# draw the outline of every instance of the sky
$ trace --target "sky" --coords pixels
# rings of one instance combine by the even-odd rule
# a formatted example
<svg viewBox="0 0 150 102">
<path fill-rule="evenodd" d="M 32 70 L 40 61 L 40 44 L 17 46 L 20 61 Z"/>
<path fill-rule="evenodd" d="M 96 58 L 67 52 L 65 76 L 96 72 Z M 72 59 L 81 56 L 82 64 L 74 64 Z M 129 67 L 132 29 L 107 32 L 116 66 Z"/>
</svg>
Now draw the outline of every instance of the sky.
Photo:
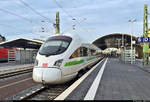
<svg viewBox="0 0 150 102">
<path fill-rule="evenodd" d="M 137 37 L 142 35 L 143 29 L 144 4 L 149 4 L 148 6 L 148 10 L 150 10 L 150 0 L 0 0 L 0 34 L 6 38 L 7 40 L 11 40 L 17 38 L 19 38 L 42 39 L 44 40 L 55 33 L 55 28 L 54 30 L 53 24 L 55 21 L 56 12 L 58 11 L 59 12 L 60 20 L 60 32 L 63 33 L 69 33 L 78 35 L 87 42 L 92 42 L 98 38 L 105 35 L 114 33 L 118 33 L 131 34 L 131 23 L 127 21 L 136 19 L 136 22 L 133 23 L 133 35 L 137 36 Z M 40 32 L 42 28 L 46 29 L 44 33 Z M 75 29 L 73 31 L 73 25 L 75 25 Z M 34 9 L 35 11 L 32 10 Z M 74 18 L 75 20 L 72 19 Z"/>
</svg>

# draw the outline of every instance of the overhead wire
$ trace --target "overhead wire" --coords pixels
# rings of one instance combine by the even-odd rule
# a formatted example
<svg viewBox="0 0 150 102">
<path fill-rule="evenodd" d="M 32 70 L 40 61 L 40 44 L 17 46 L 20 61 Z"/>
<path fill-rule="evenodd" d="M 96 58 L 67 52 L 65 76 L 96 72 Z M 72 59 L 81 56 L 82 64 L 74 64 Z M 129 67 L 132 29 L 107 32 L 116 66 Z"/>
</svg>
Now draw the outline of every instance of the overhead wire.
<svg viewBox="0 0 150 102">
<path fill-rule="evenodd" d="M 9 14 L 17 17 L 29 22 L 30 23 L 38 25 L 42 25 L 41 24 L 35 21 L 33 21 L 25 17 L 18 14 L 12 12 L 8 10 L 0 8 L 0 12 L 1 11 L 5 13 L 8 13 Z M 4 24 L 0 24 L 0 26 L 6 27 L 18 30 L 18 28 L 13 26 Z M 37 10 L 35 10 L 30 7 L 30 9 L 34 10 L 36 13 L 37 14 L 41 14 L 35 11 Z M 30 31 L 21 29 L 21 30 L 26 32 L 30 32 Z M 44 16 L 43 17 L 44 17 L 48 19 L 50 18 L 48 18 Z M 42 16 L 42 14 L 40 15 Z M 25 4 L 25 3 L 24 2 L 24 4 Z M 49 20 L 49 21 L 50 21 L 51 20 Z M 41 22 L 42 22 L 42 21 L 41 20 Z M 32 32 L 33 31 L 31 31 L 31 32 Z"/>
<path fill-rule="evenodd" d="M 41 13 L 36 10 L 27 3 L 25 1 L 21 0 L 19 0 L 21 3 L 30 9 L 35 13 L 40 16 L 46 19 L 52 23 L 55 23 L 49 19 L 49 18 L 45 16 Z"/>
<path fill-rule="evenodd" d="M 75 20 L 79 25 L 81 23 L 79 22 L 74 18 L 76 17 L 74 17 L 67 12 L 57 1 L 58 0 L 54 0 L 57 5 L 58 6 L 71 18 L 73 19 L 71 20 Z"/>
<path fill-rule="evenodd" d="M 4 12 L 17 17 L 29 22 L 29 23 L 37 25 L 39 25 L 39 23 L 35 22 L 34 22 L 31 20 L 25 17 L 21 16 L 17 14 L 4 9 L 0 8 L 0 11 Z M 13 26 L 4 24 L 0 24 L 0 26 L 3 26 L 8 27 L 13 29 L 17 29 L 17 30 L 19 29 Z M 27 32 L 31 32 L 29 31 L 23 30 L 23 31 Z"/>
<path fill-rule="evenodd" d="M 14 26 L 6 24 L 4 24 L 0 23 L 0 26 L 6 27 L 18 30 L 18 28 Z M 29 32 L 29 31 L 21 29 L 19 29 L 19 30 L 27 32 Z"/>
<path fill-rule="evenodd" d="M 66 11 L 57 1 L 58 0 L 54 0 L 57 5 L 58 6 L 70 17 L 73 19 L 76 19 Z"/>
<path fill-rule="evenodd" d="M 76 17 L 74 17 L 67 12 L 57 1 L 58 0 L 54 0 L 57 5 L 58 6 L 71 18 L 73 19 L 71 20 L 75 20 L 80 26 L 81 22 L 78 21 L 74 18 Z M 84 30 L 87 32 L 90 32 L 85 29 Z M 83 28 L 82 27 L 82 29 L 83 29 Z M 65 29 L 65 31 L 66 31 L 66 30 Z"/>
<path fill-rule="evenodd" d="M 29 22 L 33 24 L 33 23 L 37 25 L 38 24 L 40 23 L 38 23 L 33 21 L 25 17 L 21 16 L 17 14 L 4 9 L 0 8 L 0 11 L 7 13 L 11 15 L 16 16 L 22 19 L 24 19 L 24 20 Z"/>
</svg>

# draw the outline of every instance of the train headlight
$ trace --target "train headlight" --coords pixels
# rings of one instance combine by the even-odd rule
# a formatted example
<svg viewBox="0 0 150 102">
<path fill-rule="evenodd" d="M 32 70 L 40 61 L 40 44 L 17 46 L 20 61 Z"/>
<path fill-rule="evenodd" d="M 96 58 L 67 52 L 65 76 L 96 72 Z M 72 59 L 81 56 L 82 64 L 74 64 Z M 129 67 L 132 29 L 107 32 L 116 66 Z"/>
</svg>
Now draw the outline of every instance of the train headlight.
<svg viewBox="0 0 150 102">
<path fill-rule="evenodd" d="M 55 66 L 56 66 L 60 67 L 62 63 L 63 59 L 59 59 L 61 60 L 57 60 L 54 65 Z"/>
<path fill-rule="evenodd" d="M 34 65 L 34 66 L 38 66 L 38 60 L 35 60 Z"/>
</svg>

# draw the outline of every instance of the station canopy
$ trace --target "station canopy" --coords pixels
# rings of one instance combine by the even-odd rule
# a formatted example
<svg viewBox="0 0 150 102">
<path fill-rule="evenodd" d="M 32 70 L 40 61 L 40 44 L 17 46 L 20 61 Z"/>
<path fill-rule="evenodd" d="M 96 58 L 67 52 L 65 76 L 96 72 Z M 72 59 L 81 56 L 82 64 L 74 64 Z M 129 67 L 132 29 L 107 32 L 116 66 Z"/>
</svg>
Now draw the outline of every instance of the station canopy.
<svg viewBox="0 0 150 102">
<path fill-rule="evenodd" d="M 97 50 L 101 50 L 101 49 L 94 45 L 95 44 L 83 43 L 82 46 L 93 49 Z"/>
<path fill-rule="evenodd" d="M 12 48 L 13 47 L 20 48 L 24 48 L 27 49 L 25 48 L 32 49 L 39 49 L 43 42 L 43 41 L 38 40 L 34 40 L 23 38 L 18 38 L 16 39 L 3 42 L 0 43 L 0 46 L 4 47 L 8 47 Z"/>
<path fill-rule="evenodd" d="M 98 38 L 94 41 L 91 43 L 93 44 L 100 48 L 100 49 L 104 50 L 108 48 L 121 48 L 121 46 L 122 46 L 126 47 L 131 45 L 131 38 L 131 34 L 126 34 L 116 33 L 112 33 L 114 34 L 110 34 L 104 35 Z M 137 37 L 132 35 L 133 39 L 132 37 L 132 40 L 135 41 L 136 46 L 138 44 L 137 41 Z"/>
</svg>

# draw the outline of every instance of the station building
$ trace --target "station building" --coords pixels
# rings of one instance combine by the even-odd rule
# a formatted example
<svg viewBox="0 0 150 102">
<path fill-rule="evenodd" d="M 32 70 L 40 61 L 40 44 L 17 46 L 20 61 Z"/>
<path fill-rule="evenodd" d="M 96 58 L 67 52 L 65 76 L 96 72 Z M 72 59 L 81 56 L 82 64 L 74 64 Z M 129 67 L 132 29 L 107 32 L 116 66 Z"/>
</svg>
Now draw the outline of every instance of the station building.
<svg viewBox="0 0 150 102">
<path fill-rule="evenodd" d="M 15 39 L 3 42 L 0 43 L 0 47 L 8 50 L 8 61 L 9 63 L 12 62 L 23 64 L 34 63 L 35 58 L 38 51 L 38 50 L 44 41 L 37 40 L 33 40 L 24 38 L 19 38 Z"/>
<path fill-rule="evenodd" d="M 129 34 L 114 33 L 112 33 L 114 34 L 108 34 L 100 37 L 93 41 L 92 44 L 96 45 L 98 47 L 104 51 L 104 53 L 110 53 L 115 50 L 116 50 L 116 51 L 119 55 L 121 52 L 121 50 L 122 48 L 129 49 L 131 48 L 131 35 Z M 137 42 L 137 37 L 133 35 L 132 37 L 132 41 L 133 47 L 134 48 L 136 52 L 136 56 L 139 58 L 142 58 L 143 54 L 142 49 L 142 45 L 141 47 L 140 43 Z"/>
</svg>

